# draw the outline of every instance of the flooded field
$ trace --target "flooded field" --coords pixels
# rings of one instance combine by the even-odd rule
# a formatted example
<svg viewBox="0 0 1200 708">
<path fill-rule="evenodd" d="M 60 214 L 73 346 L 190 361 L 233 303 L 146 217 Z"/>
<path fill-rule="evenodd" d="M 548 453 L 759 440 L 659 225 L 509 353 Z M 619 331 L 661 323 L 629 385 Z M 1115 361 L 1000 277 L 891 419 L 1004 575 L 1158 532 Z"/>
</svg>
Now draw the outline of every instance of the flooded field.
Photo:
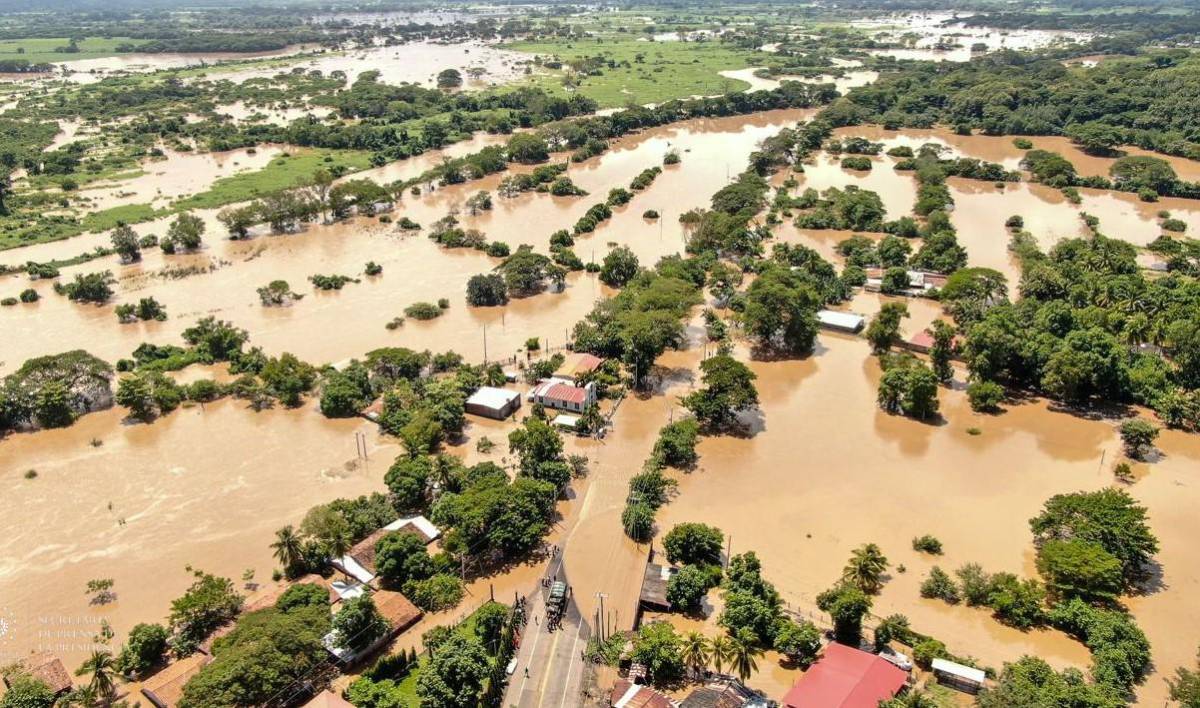
<svg viewBox="0 0 1200 708">
<path fill-rule="evenodd" d="M 731 534 L 734 553 L 755 550 L 792 611 L 815 614 L 815 595 L 833 583 L 853 546 L 876 541 L 896 566 L 872 612 L 906 614 L 916 628 L 993 667 L 1031 652 L 1058 666 L 1089 664 L 1085 648 L 1056 631 L 1021 632 L 1001 626 L 982 611 L 920 599 L 916 587 L 933 563 L 910 550 L 910 538 L 930 532 L 946 544 L 943 568 L 976 561 L 991 571 L 1034 573 L 1027 521 L 1051 494 L 1107 486 L 1120 444 L 1113 421 L 1078 418 L 1035 399 L 991 417 L 969 411 L 962 376 L 940 393 L 943 420 L 930 425 L 884 414 L 875 405 L 879 369 L 864 340 L 822 333 L 816 353 L 803 359 L 752 363 L 763 408 L 748 436 L 705 438 L 698 470 L 680 476 L 679 495 L 658 514 L 660 535 L 680 521 L 706 521 Z M 72 666 L 85 655 L 102 616 L 122 635 L 134 622 L 158 619 L 187 584 L 186 564 L 237 578 L 249 568 L 261 582 L 270 576 L 270 537 L 316 503 L 377 490 L 397 448 L 363 420 L 326 420 L 311 406 L 252 413 L 236 400 L 180 410 L 151 425 L 128 424 L 119 409 L 86 416 L 70 429 L 14 435 L 0 443 L 0 489 L 27 513 L 0 520 L 0 598 L 21 624 L 8 652 L 49 644 Z M 477 251 L 441 249 L 421 232 L 408 235 L 374 217 L 309 227 L 297 234 L 227 241 L 210 211 L 199 213 L 209 225 L 202 252 L 179 257 L 148 250 L 142 263 L 122 266 L 112 257 L 64 269 L 64 277 L 111 268 L 119 281 L 109 306 L 78 306 L 55 294 L 49 282 L 34 282 L 42 301 L 0 311 L 5 337 L 0 375 L 33 356 L 82 347 L 112 362 L 144 341 L 172 345 L 195 320 L 212 314 L 244 328 L 269 355 L 289 351 L 312 363 L 341 362 L 383 345 L 459 352 L 472 361 L 509 358 L 533 335 L 554 347 L 607 290 L 593 274 L 572 273 L 564 291 L 514 300 L 502 308 L 469 308 L 463 301 L 466 280 L 500 262 Z M 572 199 L 528 192 L 461 221 L 496 240 L 546 251 L 552 231 L 569 227 L 612 187 L 625 184 L 673 148 L 683 157 L 574 248 L 583 261 L 600 260 L 613 245 L 629 245 L 645 266 L 682 248 L 681 212 L 708 204 L 711 194 L 740 172 L 758 141 L 814 112 L 776 111 L 745 117 L 691 121 L 625 137 L 603 155 L 569 167 L 569 176 L 591 195 Z M 619 524 L 629 479 L 648 455 L 660 427 L 682 413 L 677 398 L 693 388 L 703 346 L 661 356 L 653 395 L 625 399 L 604 441 L 571 441 L 571 451 L 589 455 L 592 472 L 559 507 L 563 518 L 549 541 L 566 548 L 564 573 L 579 588 L 580 612 L 589 617 L 603 592 L 620 628 L 630 627 L 648 547 L 627 540 Z M 1152 527 L 1162 541 L 1163 589 L 1128 602 L 1154 646 L 1156 667 L 1139 696 L 1147 706 L 1163 702 L 1163 674 L 1193 660 L 1200 615 L 1190 592 L 1200 584 L 1200 553 L 1194 546 L 1198 441 L 1169 432 L 1160 441 L 1164 458 L 1140 469 L 1131 493 L 1149 507 Z M 1200 230 L 1199 205 L 1179 199 L 1145 205 L 1129 194 L 1081 189 L 1083 203 L 1073 206 L 1056 190 L 1023 182 L 1004 186 L 952 178 L 953 218 L 973 265 L 995 267 L 1017 281 L 1003 219 L 1019 213 L 1044 247 L 1081 232 L 1080 210 L 1097 215 L 1105 232 L 1143 245 L 1157 235 L 1156 211 L 1163 208 Z M 910 213 L 917 191 L 911 174 L 893 170 L 895 158 L 877 157 L 870 172 L 845 171 L 834 156 L 820 154 L 796 176 L 801 189 L 858 186 L 879 192 L 891 219 Z M 1009 139 L 858 127 L 841 131 L 894 145 L 940 142 L 959 154 L 1016 166 L 1022 154 Z M 207 164 L 216 156 L 180 155 L 147 166 L 146 189 L 133 202 L 187 193 L 180 165 L 205 175 L 244 168 L 247 155 Z M 483 188 L 494 192 L 503 174 L 403 199 L 393 214 L 428 226 Z M 541 566 L 527 563 L 475 581 L 463 608 L 423 620 L 420 629 L 466 612 L 491 591 L 503 599 L 535 582 Z M 443 159 L 507 139 L 483 134 L 463 144 L 358 174 L 383 182 L 412 177 Z M 96 234 L 0 254 L 3 264 L 66 257 L 108 242 Z M 808 245 L 841 264 L 833 249 L 850 232 L 801 230 L 787 223 L 776 230 L 777 240 Z M 167 308 L 166 322 L 118 325 L 112 307 L 152 295 Z M 452 304 L 442 317 L 388 331 L 383 325 L 413 302 L 444 297 Z M 359 276 L 368 259 L 383 265 L 383 274 L 329 293 L 313 291 L 306 279 L 315 274 Z M 254 289 L 280 277 L 306 297 L 287 308 L 262 308 Z M 502 440 L 510 424 L 474 423 L 453 453 L 475 462 L 478 436 Z M 795 678 L 768 655 L 751 683 L 778 696 Z M 1105 172 L 1110 161 L 1078 155 L 1061 139 L 1036 138 L 1035 145 L 1066 153 L 1084 174 Z M 941 314 L 936 302 L 911 300 L 903 334 L 920 332 Z M 88 579 L 114 577 L 118 603 L 89 608 L 83 589 Z M 863 292 L 842 307 L 871 317 L 888 298 Z M 425 80 L 430 72 L 398 62 L 392 80 Z M 356 459 L 355 433 L 367 435 L 370 460 Z M 75 624 L 61 633 L 37 633 L 57 617 Z M 0 279 L 5 292 L 27 287 L 24 275 Z M 137 226 L 138 233 L 166 233 L 162 222 Z M 1195 163 L 1175 161 L 1180 177 L 1195 174 Z M 647 208 L 662 213 L 657 222 L 641 218 Z"/>
<path fill-rule="evenodd" d="M 437 73 L 448 68 L 458 69 L 466 78 L 465 89 L 482 88 L 507 82 L 524 76 L 524 69 L 531 56 L 502 49 L 477 41 L 450 44 L 423 41 L 393 46 L 367 47 L 320 55 L 288 65 L 288 70 L 299 68 L 306 71 L 319 70 L 326 74 L 336 71 L 344 72 L 350 83 L 361 73 L 367 71 L 378 71 L 382 82 L 393 83 L 409 82 L 430 87 L 435 86 Z M 274 76 L 280 70 L 276 68 L 255 69 L 221 72 L 220 78 L 238 82 L 248 79 Z M 478 80 L 472 77 L 474 69 L 480 72 Z"/>
<path fill-rule="evenodd" d="M 108 620 L 120 637 L 137 622 L 162 620 L 170 603 L 191 581 L 186 565 L 236 578 L 252 568 L 259 583 L 269 580 L 273 564 L 268 546 L 278 526 L 298 521 L 309 507 L 342 496 L 356 496 L 382 488 L 382 474 L 397 452 L 397 445 L 380 440 L 374 426 L 360 419 L 327 420 L 311 408 L 250 412 L 241 401 L 226 401 L 181 410 L 152 425 L 126 425 L 119 409 L 87 416 L 68 429 L 13 436 L 0 444 L 0 487 L 7 502 L 28 511 L 21 517 L 7 514 L 0 552 L 0 593 L 15 630 L 0 645 L 0 660 L 10 661 L 37 647 L 57 652 L 72 667 L 89 654 L 101 617 Z M 89 605 L 84 589 L 88 579 L 113 578 L 118 601 L 104 606 Z M 356 460 L 355 432 L 367 433 L 370 461 Z M 37 471 L 37 479 L 22 478 L 29 468 Z"/>
<path fill-rule="evenodd" d="M 972 13 L 916 13 L 883 17 L 850 22 L 852 26 L 871 31 L 877 40 L 891 42 L 903 42 L 907 47 L 868 50 L 871 55 L 892 57 L 898 60 L 945 61 L 962 62 L 969 61 L 972 56 L 1001 49 L 1030 50 L 1061 44 L 1086 41 L 1092 37 L 1089 33 L 1054 30 L 999 30 L 983 27 L 967 27 L 949 21 L 968 17 Z"/>
<path fill-rule="evenodd" d="M 186 564 L 237 577 L 249 567 L 264 581 L 272 566 L 267 546 L 275 529 L 298 519 L 313 504 L 381 489 L 382 473 L 398 450 L 363 421 L 327 421 L 311 408 L 253 413 L 236 400 L 178 411 L 151 425 L 125 424 L 122 408 L 88 416 L 69 429 L 16 435 L 0 443 L 0 483 L 31 515 L 49 521 L 36 527 L 7 516 L 4 555 L 14 561 L 0 569 L 0 591 L 10 611 L 30 621 L 60 613 L 80 618 L 90 638 L 102 617 L 110 619 L 119 636 L 136 621 L 158 618 L 187 584 Z M 217 263 L 213 272 L 170 281 L 150 275 L 164 267 L 161 256 L 151 253 L 143 264 L 119 268 L 122 296 L 155 293 L 168 304 L 171 320 L 151 325 L 118 326 L 110 307 L 73 309 L 53 294 L 5 324 L 6 332 L 33 331 L 57 321 L 57 333 L 44 343 L 47 352 L 81 345 L 109 360 L 124 355 L 140 341 L 175 342 L 185 324 L 210 312 L 250 329 L 253 342 L 272 352 L 289 350 L 314 361 L 337 361 L 389 344 L 439 350 L 454 349 L 474 360 L 483 359 L 483 326 L 491 359 L 510 354 L 532 335 L 554 346 L 604 291 L 592 275 L 572 276 L 565 293 L 515 300 L 507 308 L 473 309 L 461 305 L 465 279 L 496 264 L 477 252 L 442 251 L 422 235 L 402 237 L 375 221 L 364 219 L 310 230 L 298 235 L 229 242 L 213 237 L 207 253 L 177 259 L 174 263 Z M 608 154 L 571 169 L 577 183 L 602 195 L 607 185 L 625 183 L 675 145 L 685 154 L 683 164 L 668 171 L 580 246 L 596 244 L 598 257 L 611 241 L 630 244 L 647 263 L 681 248 L 678 211 L 704 204 L 730 173 L 740 172 L 753 145 L 780 127 L 807 117 L 804 111 L 783 111 L 741 119 L 702 121 L 660 129 L 623 140 Z M 542 195 L 524 195 L 476 222 L 492 236 L 544 248 L 552 229 L 569 226 L 593 200 L 561 200 Z M 291 309 L 263 310 L 252 290 L 273 277 L 290 277 L 299 290 L 310 272 L 357 272 L 369 257 L 385 265 L 378 281 L 350 285 L 339 294 L 311 294 Z M 593 458 L 597 491 L 585 499 L 602 499 L 604 489 L 622 490 L 628 458 L 601 446 L 580 450 Z M 412 301 L 442 296 L 454 302 L 447 315 L 429 323 L 411 322 L 391 333 L 382 324 Z M 439 190 L 422 202 L 406 202 L 404 212 L 426 224 L 485 184 Z M 88 607 L 82 588 L 88 579 L 112 575 L 120 602 L 103 607 Z M 522 565 L 513 577 L 483 579 L 471 587 L 473 595 L 527 586 L 540 570 Z M 82 659 L 91 645 L 77 636 L 55 647 L 70 665 Z M 670 203 L 666 227 L 641 221 L 645 205 Z M 353 465 L 355 432 L 368 433 L 371 462 Z M 454 451 L 471 459 L 471 436 L 482 433 L 503 440 L 504 429 L 489 425 L 468 433 L 468 442 Z M 9 650 L 21 652 L 46 643 L 44 637 L 22 635 Z M 6 345 L 4 370 L 34 354 Z M 636 448 L 657 433 L 659 416 L 648 416 Z M 669 194 L 681 188 L 690 198 L 670 201 Z M 37 480 L 22 479 L 27 469 L 38 470 Z M 588 515 L 600 507 L 588 501 Z"/>
<path fill-rule="evenodd" d="M 259 170 L 267 166 L 272 160 L 289 151 L 282 146 L 262 145 L 257 147 L 217 152 L 181 152 L 165 149 L 163 158 L 147 158 L 141 162 L 142 174 L 129 180 L 95 182 L 78 191 L 79 197 L 86 201 L 89 209 L 98 211 L 126 204 L 149 204 L 157 208 L 167 207 L 172 200 L 206 191 L 216 180 L 244 172 Z"/>
<path fill-rule="evenodd" d="M 212 65 L 241 60 L 284 57 L 313 49 L 309 46 L 300 45 L 275 51 L 241 53 L 227 52 L 175 53 L 125 53 L 104 57 L 57 63 L 58 73 L 54 77 L 81 84 L 97 82 L 109 76 L 136 73 L 148 73 L 163 70 Z"/>
<path fill-rule="evenodd" d="M 794 81 L 802 83 L 817 84 L 832 83 L 840 93 L 846 94 L 850 89 L 870 84 L 878 79 L 878 72 L 870 70 L 863 70 L 847 71 L 842 76 L 828 75 L 821 75 L 810 77 L 783 75 L 776 77 L 761 77 L 754 74 L 763 67 L 752 67 L 747 69 L 733 70 L 726 70 L 717 72 L 722 76 L 747 82 L 750 86 L 749 91 L 762 90 L 772 90 L 776 88 L 784 81 Z"/>
<path fill-rule="evenodd" d="M 1 315 L 15 337 L 5 349 L 0 371 L 9 371 L 31 356 L 83 347 L 112 362 L 145 341 L 161 344 L 178 343 L 180 332 L 201 317 L 215 315 L 250 330 L 253 342 L 271 353 L 290 352 L 313 362 L 338 362 L 384 345 L 457 351 L 472 359 L 483 359 L 485 331 L 490 358 L 512 356 L 529 336 L 542 336 L 549 345 L 561 345 L 569 330 L 604 292 L 594 275 L 572 274 L 564 291 L 513 300 L 506 308 L 468 308 L 463 302 L 466 281 L 473 275 L 491 270 L 499 261 L 474 250 L 443 250 L 419 232 L 410 236 L 376 220 L 360 218 L 328 226 L 312 225 L 302 233 L 234 242 L 225 240 L 217 224 L 209 223 L 206 249 L 195 255 L 169 256 L 149 251 L 141 263 L 121 267 L 114 258 L 93 261 L 67 270 L 66 274 L 111 268 L 119 281 L 113 302 L 105 306 L 79 306 L 53 293 L 50 282 L 33 282 L 43 299 L 26 307 L 6 309 Z M 594 233 L 578 242 L 575 250 L 584 261 L 602 259 L 612 244 L 629 245 L 646 265 L 681 249 L 683 234 L 677 215 L 691 208 L 705 205 L 713 192 L 744 168 L 746 156 L 762 138 L 809 115 L 801 111 L 781 111 L 744 118 L 700 121 L 658 129 L 627 138 L 603 156 L 571 167 L 570 176 L 593 196 L 567 199 L 529 192 L 512 200 L 496 198 L 496 209 L 475 217 L 461 216 L 465 226 L 479 228 L 492 240 L 531 245 L 545 253 L 552 231 L 569 227 L 613 185 L 627 183 L 674 147 L 683 154 L 683 164 L 669 169 Z M 502 174 L 477 182 L 438 190 L 418 200 L 407 196 L 394 216 L 405 215 L 421 224 L 430 224 L 480 189 L 494 190 Z M 112 311 L 117 303 L 154 295 L 169 311 L 168 321 L 119 326 Z M 410 321 L 393 333 L 383 325 L 413 302 L 446 297 L 454 304 L 444 316 L 429 322 Z M 333 292 L 313 292 L 305 280 L 315 274 L 360 275 L 368 259 L 383 265 L 383 274 Z M 289 308 L 263 308 L 254 289 L 280 277 L 308 296 Z M 4 255 L 17 263 L 45 257 L 48 251 L 68 248 L 60 242 Z M 657 223 L 643 219 L 640 214 L 651 207 L 664 215 Z M 23 275 L 0 279 L 12 289 L 27 281 Z M 66 252 L 75 254 L 89 247 L 76 240 Z M 139 225 L 139 233 L 161 233 L 152 227 Z M 313 336 L 313 332 L 336 332 L 336 337 Z"/>
</svg>

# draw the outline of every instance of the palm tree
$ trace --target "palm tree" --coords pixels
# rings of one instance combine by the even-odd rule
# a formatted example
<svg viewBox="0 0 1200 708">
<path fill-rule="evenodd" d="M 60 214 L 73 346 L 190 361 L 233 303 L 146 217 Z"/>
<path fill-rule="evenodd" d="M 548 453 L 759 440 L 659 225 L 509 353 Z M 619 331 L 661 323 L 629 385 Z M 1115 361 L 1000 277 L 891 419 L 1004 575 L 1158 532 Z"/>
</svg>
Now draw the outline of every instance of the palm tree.
<svg viewBox="0 0 1200 708">
<path fill-rule="evenodd" d="M 935 708 L 938 704 L 927 694 L 922 691 L 915 689 L 910 689 L 900 696 L 880 703 L 880 708 Z"/>
<path fill-rule="evenodd" d="M 348 553 L 352 546 L 352 542 L 349 529 L 343 528 L 339 528 L 334 530 L 326 540 L 326 548 L 330 557 L 334 559 L 340 558 Z"/>
<path fill-rule="evenodd" d="M 458 479 L 455 459 L 447 455 L 437 455 L 430 461 L 430 479 L 438 484 L 439 493 L 454 492 L 458 485 Z"/>
<path fill-rule="evenodd" d="M 684 636 L 681 649 L 681 657 L 686 665 L 698 675 L 701 673 L 702 667 L 706 665 L 709 658 L 709 642 L 700 632 L 692 631 Z"/>
<path fill-rule="evenodd" d="M 731 651 L 732 667 L 744 683 L 752 673 L 757 670 L 756 658 L 762 654 L 762 650 L 758 647 L 754 637 L 744 631 L 731 639 Z"/>
<path fill-rule="evenodd" d="M 888 561 L 876 544 L 868 543 L 854 550 L 847 564 L 843 570 L 842 580 L 857 587 L 865 593 L 870 594 L 877 593 L 882 583 L 882 577 L 889 565 Z"/>
<path fill-rule="evenodd" d="M 110 705 L 115 697 L 116 678 L 117 674 L 113 655 L 108 650 L 94 650 L 91 654 L 76 671 L 77 677 L 90 674 L 91 678 L 87 686 L 101 705 Z"/>
<path fill-rule="evenodd" d="M 276 531 L 276 541 L 270 546 L 273 550 L 274 556 L 280 563 L 285 570 L 289 572 L 300 565 L 304 557 L 303 546 L 301 538 L 292 525 L 287 525 Z"/>
<path fill-rule="evenodd" d="M 90 686 L 76 687 L 65 694 L 58 705 L 62 708 L 92 708 L 99 704 L 96 693 Z"/>
<path fill-rule="evenodd" d="M 724 664 L 731 659 L 733 650 L 732 640 L 727 636 L 721 634 L 709 641 L 709 654 L 710 658 L 713 663 L 716 673 L 723 673 Z"/>
<path fill-rule="evenodd" d="M 498 364 L 492 364 L 484 367 L 484 379 L 487 386 L 502 386 L 507 383 L 507 379 L 502 367 Z"/>
</svg>

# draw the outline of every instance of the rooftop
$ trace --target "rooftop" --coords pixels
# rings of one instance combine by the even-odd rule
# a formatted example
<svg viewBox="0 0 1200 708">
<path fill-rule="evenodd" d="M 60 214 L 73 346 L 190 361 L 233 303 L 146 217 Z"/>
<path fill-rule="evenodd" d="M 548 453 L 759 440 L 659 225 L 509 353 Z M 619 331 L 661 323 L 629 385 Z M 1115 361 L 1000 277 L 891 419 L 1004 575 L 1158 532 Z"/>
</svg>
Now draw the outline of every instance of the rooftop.
<svg viewBox="0 0 1200 708">
<path fill-rule="evenodd" d="M 810 667 L 785 696 L 781 704 L 787 708 L 875 708 L 881 700 L 892 699 L 909 678 L 905 672 L 878 656 L 833 642 L 826 647 L 820 659 Z"/>
<path fill-rule="evenodd" d="M 646 566 L 639 601 L 644 605 L 653 609 L 669 610 L 671 605 L 666 596 L 668 582 L 675 569 L 652 562 L 648 562 Z"/>
<path fill-rule="evenodd" d="M 422 611 L 414 605 L 402 593 L 384 590 L 379 590 L 372 593 L 372 598 L 379 612 L 395 633 L 399 633 L 413 624 L 423 615 Z"/>
<path fill-rule="evenodd" d="M 823 326 L 854 332 L 861 330 L 865 324 L 865 319 L 861 316 L 853 313 L 830 310 L 821 310 L 817 312 L 818 321 Z"/>
<path fill-rule="evenodd" d="M 572 403 L 581 404 L 586 400 L 587 392 L 585 388 L 565 383 L 556 382 L 545 389 L 540 395 L 546 398 Z"/>
<path fill-rule="evenodd" d="M 486 386 L 478 389 L 467 399 L 466 404 L 481 406 L 496 410 L 501 409 L 508 405 L 515 399 L 519 400 L 520 396 L 518 392 L 506 389 Z"/>
<path fill-rule="evenodd" d="M 440 530 L 427 518 L 421 515 L 415 515 L 413 516 L 402 517 L 382 528 L 388 531 L 404 531 L 411 532 L 423 537 L 428 543 L 438 538 L 441 534 Z"/>
<path fill-rule="evenodd" d="M 354 708 L 353 705 L 332 691 L 326 690 L 313 697 L 308 703 L 304 704 L 303 708 Z"/>
<path fill-rule="evenodd" d="M 622 679 L 615 682 L 610 695 L 610 705 L 614 708 L 673 708 L 674 704 L 665 696 L 647 686 L 632 683 Z"/>
<path fill-rule="evenodd" d="M 159 708 L 175 708 L 182 697 L 184 685 L 208 663 L 211 658 L 201 652 L 174 662 L 142 683 L 142 692 L 151 703 Z"/>
<path fill-rule="evenodd" d="M 70 690 L 73 686 L 70 676 L 59 658 L 54 654 L 47 652 L 41 652 L 30 655 L 19 662 L 21 669 L 32 677 L 44 683 L 57 694 Z"/>
<path fill-rule="evenodd" d="M 561 366 L 555 372 L 556 376 L 573 379 L 579 375 L 589 373 L 600 367 L 604 362 L 604 360 L 591 354 L 585 353 L 577 353 L 566 358 Z"/>
</svg>

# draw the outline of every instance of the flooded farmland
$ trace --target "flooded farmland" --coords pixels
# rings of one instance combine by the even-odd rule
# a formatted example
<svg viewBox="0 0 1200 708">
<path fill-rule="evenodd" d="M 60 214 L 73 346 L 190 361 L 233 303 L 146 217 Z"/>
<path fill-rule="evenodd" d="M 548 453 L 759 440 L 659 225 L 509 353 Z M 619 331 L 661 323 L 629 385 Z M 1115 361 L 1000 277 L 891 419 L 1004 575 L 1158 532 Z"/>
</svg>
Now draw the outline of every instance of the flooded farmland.
<svg viewBox="0 0 1200 708">
<path fill-rule="evenodd" d="M 985 611 L 921 599 L 916 588 L 933 563 L 909 549 L 910 538 L 929 532 L 946 542 L 945 568 L 976 561 L 990 571 L 1035 572 L 1027 521 L 1051 494 L 1108 486 L 1120 444 L 1113 421 L 1085 419 L 1030 399 L 995 417 L 970 412 L 960 371 L 954 385 L 940 391 L 943 419 L 931 425 L 885 414 L 874 403 L 879 369 L 863 340 L 824 333 L 814 354 L 797 360 L 752 361 L 763 410 L 749 437 L 709 437 L 700 444 L 700 467 L 679 477 L 678 495 L 658 515 L 660 535 L 678 522 L 704 520 L 731 534 L 734 553 L 754 549 L 791 610 L 816 617 L 815 595 L 835 581 L 852 547 L 876 541 L 896 566 L 872 612 L 907 614 L 915 627 L 994 667 L 1028 652 L 1059 667 L 1088 665 L 1086 648 L 1056 631 L 1021 632 L 998 624 Z M 234 400 L 180 410 L 150 425 L 122 422 L 123 408 L 90 415 L 69 429 L 14 435 L 0 443 L 0 488 L 42 525 L 11 516 L 1 522 L 0 589 L 7 611 L 32 624 L 63 614 L 82 625 L 48 639 L 70 664 L 84 657 L 101 616 L 121 634 L 135 622 L 158 618 L 188 582 L 186 564 L 238 578 L 248 568 L 264 581 L 273 565 L 267 546 L 276 527 L 294 522 L 313 504 L 382 489 L 382 472 L 399 449 L 364 420 L 325 420 L 311 406 L 253 413 Z M 0 374 L 34 356 L 82 347 L 112 362 L 144 341 L 167 345 L 199 318 L 212 315 L 235 322 L 271 355 L 289 351 L 312 362 L 342 362 L 381 345 L 457 351 L 473 361 L 511 357 L 531 335 L 554 347 L 608 290 L 590 273 L 571 274 L 563 291 L 514 300 L 502 308 L 469 308 L 462 302 L 465 281 L 500 262 L 476 251 L 443 250 L 419 232 L 408 235 L 377 219 L 357 218 L 288 235 L 226 241 L 209 212 L 205 250 L 185 257 L 148 252 L 142 263 L 121 266 L 111 257 L 64 269 L 64 276 L 111 267 L 119 281 L 112 305 L 74 305 L 36 281 L 42 301 L 0 312 L 6 336 Z M 552 231 L 569 226 L 613 186 L 623 185 L 674 148 L 683 158 L 574 248 L 583 261 L 599 260 L 614 245 L 629 245 L 645 266 L 683 247 L 679 213 L 708 204 L 709 196 L 742 170 L 757 142 L 813 112 L 777 111 L 747 117 L 691 121 L 624 137 L 602 156 L 569 167 L 568 175 L 591 196 L 576 198 L 529 193 L 497 201 L 494 210 L 460 219 L 493 239 L 546 251 Z M 629 481 L 653 446 L 659 427 L 681 413 L 677 398 L 696 384 L 701 345 L 662 356 L 656 392 L 624 401 L 607 439 L 570 443 L 591 459 L 591 475 L 560 508 L 564 520 L 551 539 L 568 551 L 563 570 L 575 585 L 605 593 L 623 628 L 631 625 L 646 552 L 622 534 L 620 517 Z M 993 267 L 1018 280 L 1003 219 L 1019 213 L 1043 247 L 1082 233 L 1081 211 L 1097 215 L 1103 231 L 1143 246 L 1158 235 L 1156 210 L 1165 209 L 1200 230 L 1195 202 L 1164 200 L 1149 206 L 1124 193 L 1081 190 L 1082 204 L 1072 205 L 1056 190 L 1025 182 L 1003 186 L 951 178 L 955 225 L 974 265 Z M 1162 540 L 1163 589 L 1128 602 L 1154 647 L 1157 667 L 1174 667 L 1191 661 L 1200 620 L 1187 590 L 1200 584 L 1200 556 L 1194 549 L 1198 443 L 1184 434 L 1165 434 L 1162 459 L 1144 466 L 1130 492 L 1149 508 L 1152 527 Z M 878 191 L 891 219 L 911 212 L 917 184 L 883 155 L 867 173 L 842 169 L 837 158 L 821 153 L 796 176 L 800 189 L 857 186 Z M 840 130 L 894 145 L 940 142 L 959 154 L 1017 166 L 1022 153 L 1005 139 L 924 131 L 877 132 L 866 127 Z M 431 224 L 483 188 L 494 192 L 502 175 L 402 199 L 393 215 Z M 416 176 L 446 155 L 462 155 L 504 138 L 481 135 L 469 142 L 358 174 L 383 182 Z M 1 262 L 47 259 L 108 242 L 105 234 L 0 253 Z M 523 590 L 541 571 L 532 564 L 472 583 L 471 598 Z M 168 321 L 118 326 L 112 306 L 149 295 L 165 304 Z M 786 223 L 775 231 L 778 240 L 808 245 L 840 264 L 832 248 L 851 232 L 803 230 Z M 389 331 L 383 325 L 415 300 L 451 300 L 444 316 Z M 262 308 L 254 289 L 280 277 L 306 296 L 289 308 Z M 768 655 L 750 684 L 777 693 L 796 678 Z M 85 581 L 109 574 L 116 580 L 116 604 L 87 606 Z M 934 301 L 914 300 L 901 332 L 918 333 L 941 314 Z M 503 439 L 507 425 L 479 423 L 452 452 L 471 460 L 477 435 Z M 318 273 L 362 277 L 338 293 L 312 292 L 306 278 Z M 888 298 L 863 292 L 842 307 L 870 317 Z M 1139 697 L 1147 706 L 1163 702 L 1162 672 L 1150 676 Z M 167 171 L 156 181 L 163 197 L 196 191 Z M 1079 158 L 1080 172 L 1106 173 L 1108 161 Z M 369 461 L 355 456 L 355 433 L 369 439 Z M 48 641 L 45 636 L 19 634 L 19 651 Z M 360 276 L 367 260 L 383 265 L 381 277 Z M 1067 153 L 1064 142 L 1039 137 L 1034 144 Z M 590 591 L 578 600 L 585 617 L 597 607 Z M 24 275 L 0 279 L 9 291 L 25 286 Z M 138 232 L 162 234 L 164 224 L 146 224 Z M 196 165 L 202 176 L 231 167 Z M 1194 163 L 1178 161 L 1179 174 L 1194 174 Z M 651 207 L 663 215 L 657 222 L 641 217 Z M 166 165 L 192 164 L 172 155 Z M 434 614 L 420 628 L 446 620 Z"/>
</svg>

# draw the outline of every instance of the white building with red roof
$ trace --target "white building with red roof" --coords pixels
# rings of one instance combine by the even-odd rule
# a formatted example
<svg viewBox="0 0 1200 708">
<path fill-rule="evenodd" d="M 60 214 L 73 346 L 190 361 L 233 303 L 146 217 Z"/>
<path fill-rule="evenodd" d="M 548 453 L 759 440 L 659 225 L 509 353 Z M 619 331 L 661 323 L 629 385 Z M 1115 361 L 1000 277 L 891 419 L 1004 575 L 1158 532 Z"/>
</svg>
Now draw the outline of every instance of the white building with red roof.
<svg viewBox="0 0 1200 708">
<path fill-rule="evenodd" d="M 545 380 L 536 385 L 527 395 L 527 399 L 532 403 L 538 403 L 548 408 L 578 413 L 583 411 L 590 405 L 597 401 L 596 385 L 590 382 L 583 386 L 578 386 L 570 380 L 554 377 Z"/>
</svg>

